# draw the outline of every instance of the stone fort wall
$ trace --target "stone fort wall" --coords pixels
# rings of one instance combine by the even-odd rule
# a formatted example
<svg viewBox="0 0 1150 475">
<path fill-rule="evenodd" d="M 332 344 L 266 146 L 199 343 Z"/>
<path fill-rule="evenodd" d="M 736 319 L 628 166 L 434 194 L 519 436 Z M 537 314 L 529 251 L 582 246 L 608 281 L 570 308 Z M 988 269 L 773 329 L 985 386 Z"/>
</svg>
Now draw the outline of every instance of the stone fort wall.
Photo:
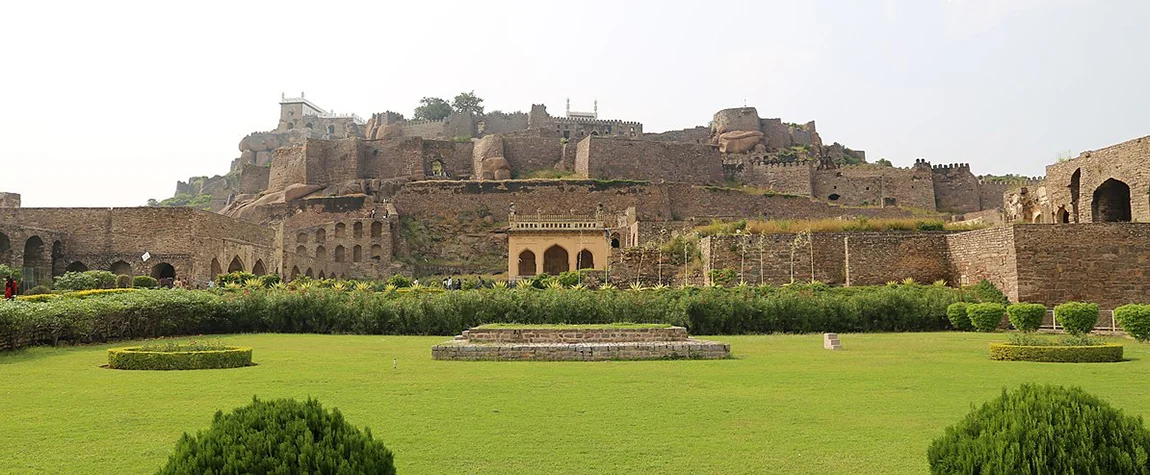
<svg viewBox="0 0 1150 475">
<path fill-rule="evenodd" d="M 1145 165 L 1150 156 L 1150 135 L 1097 150 L 1085 152 L 1075 158 L 1046 166 L 1045 186 L 1049 196 L 1049 206 L 1043 210 L 1044 215 L 1052 217 L 1062 208 L 1070 214 L 1070 222 L 1095 222 L 1093 214 L 1094 192 L 1109 179 L 1119 180 L 1129 187 L 1129 197 L 1132 221 L 1150 221 L 1150 199 L 1148 193 L 1150 189 L 1150 168 Z M 1050 219 L 1043 222 L 1061 221 Z"/>
<path fill-rule="evenodd" d="M 644 180 L 655 182 L 672 182 L 698 184 L 721 184 L 724 180 L 721 155 L 714 146 L 686 143 L 655 142 L 590 136 L 580 141 L 575 161 L 576 176 L 595 179 Z"/>
</svg>

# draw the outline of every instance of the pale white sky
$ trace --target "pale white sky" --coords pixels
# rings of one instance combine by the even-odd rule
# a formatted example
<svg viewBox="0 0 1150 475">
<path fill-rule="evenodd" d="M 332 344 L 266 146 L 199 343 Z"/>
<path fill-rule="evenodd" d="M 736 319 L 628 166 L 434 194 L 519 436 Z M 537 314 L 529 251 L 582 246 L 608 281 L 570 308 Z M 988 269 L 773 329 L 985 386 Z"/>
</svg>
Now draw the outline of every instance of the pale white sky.
<svg viewBox="0 0 1150 475">
<path fill-rule="evenodd" d="M 570 95 L 573 109 L 586 110 L 598 98 L 601 117 L 638 120 L 651 132 L 706 124 L 715 110 L 747 104 L 757 107 L 761 115 L 799 123 L 814 119 L 824 140 L 866 150 L 870 161 L 885 157 L 904 167 L 920 156 L 935 163 L 970 162 L 975 173 L 1038 175 L 1061 152 L 1093 149 L 1150 134 L 1150 2 L 1143 0 L 930 0 L 586 1 L 550 4 L 539 1 L 297 2 L 293 1 L 109 2 L 8 2 L 0 19 L 0 89 L 6 96 L 0 118 L 0 190 L 22 193 L 24 206 L 135 206 L 173 195 L 176 179 L 225 173 L 244 134 L 276 127 L 279 94 L 303 91 L 323 108 L 363 115 L 390 109 L 409 115 L 421 96 L 450 96 L 474 89 L 489 110 L 528 110 L 531 103 L 544 103 L 558 116 Z"/>
</svg>

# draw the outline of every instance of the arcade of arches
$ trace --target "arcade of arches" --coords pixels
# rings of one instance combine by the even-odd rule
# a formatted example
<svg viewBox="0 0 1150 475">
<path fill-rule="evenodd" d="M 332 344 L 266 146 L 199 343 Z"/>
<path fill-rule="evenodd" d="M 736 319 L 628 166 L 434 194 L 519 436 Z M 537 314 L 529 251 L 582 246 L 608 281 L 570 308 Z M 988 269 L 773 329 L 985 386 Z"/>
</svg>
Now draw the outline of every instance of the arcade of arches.
<svg viewBox="0 0 1150 475">
<path fill-rule="evenodd" d="M 544 273 L 554 276 L 566 271 L 581 269 L 604 270 L 608 256 L 608 243 L 602 235 L 593 238 L 584 235 L 538 234 L 527 234 L 514 233 L 509 236 L 508 245 L 508 266 L 509 278 L 514 279 L 521 276 L 531 276 Z"/>
</svg>

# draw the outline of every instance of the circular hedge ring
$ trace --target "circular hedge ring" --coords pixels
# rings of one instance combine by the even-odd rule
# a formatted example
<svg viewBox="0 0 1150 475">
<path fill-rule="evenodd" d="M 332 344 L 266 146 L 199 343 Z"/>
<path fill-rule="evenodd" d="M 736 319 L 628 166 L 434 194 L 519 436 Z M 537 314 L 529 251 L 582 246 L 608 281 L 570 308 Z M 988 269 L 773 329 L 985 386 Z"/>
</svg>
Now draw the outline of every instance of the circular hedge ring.
<svg viewBox="0 0 1150 475">
<path fill-rule="evenodd" d="M 252 347 L 228 347 L 218 350 L 176 351 L 172 352 L 143 350 L 139 347 L 108 349 L 108 367 L 112 369 L 139 370 L 183 370 L 232 368 L 252 365 Z"/>
<path fill-rule="evenodd" d="M 1123 345 L 1110 343 L 1093 346 L 1032 346 L 1014 345 L 1003 343 L 990 343 L 990 356 L 992 360 L 1013 361 L 1054 362 L 1078 363 L 1083 362 L 1118 362 L 1123 360 Z"/>
</svg>

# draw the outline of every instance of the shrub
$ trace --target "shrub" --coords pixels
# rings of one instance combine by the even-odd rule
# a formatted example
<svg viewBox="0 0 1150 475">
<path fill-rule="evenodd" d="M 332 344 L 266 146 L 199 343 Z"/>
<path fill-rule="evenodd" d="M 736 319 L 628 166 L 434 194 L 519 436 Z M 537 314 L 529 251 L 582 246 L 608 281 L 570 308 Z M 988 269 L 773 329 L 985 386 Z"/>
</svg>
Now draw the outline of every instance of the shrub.
<svg viewBox="0 0 1150 475">
<path fill-rule="evenodd" d="M 398 288 L 410 287 L 412 284 L 412 280 L 405 276 L 401 274 L 395 274 L 390 277 L 386 280 L 387 285 L 391 285 Z"/>
<path fill-rule="evenodd" d="M 564 287 L 572 287 L 582 282 L 582 276 L 580 272 L 576 271 L 564 271 L 557 276 L 555 280 L 560 285 Z"/>
<path fill-rule="evenodd" d="M 955 302 L 947 307 L 946 311 L 947 317 L 953 327 L 958 330 L 963 331 L 969 331 L 974 329 L 970 318 L 967 313 L 968 302 Z"/>
<path fill-rule="evenodd" d="M 1131 304 L 1120 306 L 1114 310 L 1114 314 L 1115 318 L 1124 331 L 1137 340 L 1141 342 L 1145 342 L 1150 341 L 1150 305 L 1143 305 Z"/>
<path fill-rule="evenodd" d="M 1112 362 L 1123 361 L 1123 346 L 1116 344 L 1108 344 L 1081 346 L 1069 346 L 1060 344 L 1023 346 L 1012 344 L 1005 344 L 995 343 L 990 345 L 990 352 L 992 360 L 1017 361 L 1050 362 L 1083 363 L 1088 362 Z"/>
<path fill-rule="evenodd" d="M 982 302 L 989 302 L 998 303 L 1005 305 L 1009 304 L 1009 301 L 1005 294 L 992 283 L 984 278 L 977 284 L 966 289 L 972 293 L 977 301 Z"/>
<path fill-rule="evenodd" d="M 256 275 L 251 273 L 240 271 L 236 271 L 231 273 L 221 274 L 215 277 L 217 286 L 222 288 L 228 284 L 233 284 L 243 285 L 251 279 L 259 279 Z"/>
<path fill-rule="evenodd" d="M 1063 326 L 1065 330 L 1073 335 L 1078 335 L 1090 333 L 1099 320 L 1099 308 L 1097 304 L 1092 304 L 1080 302 L 1066 302 L 1055 307 L 1054 312 L 1055 321 Z"/>
<path fill-rule="evenodd" d="M 1012 474 L 1071 473 L 1150 474 L 1147 456 L 1150 451 L 1150 435 L 1140 417 L 1127 416 L 1104 401 L 1077 388 L 1025 384 L 1014 391 L 1003 390 L 1001 396 L 975 409 L 955 425 L 947 428 L 943 436 L 933 441 L 926 454 L 933 474 Z"/>
<path fill-rule="evenodd" d="M 215 473 L 308 473 L 375 474 L 392 475 L 396 474 L 392 453 L 382 442 L 374 439 L 369 429 L 361 431 L 346 421 L 338 410 L 326 411 L 318 401 L 310 399 L 304 403 L 289 399 L 263 401 L 253 398 L 252 403 L 227 414 L 217 412 L 210 427 L 190 437 L 186 432 L 177 443 L 174 454 L 158 473 L 162 475 Z"/>
<path fill-rule="evenodd" d="M 995 331 L 1001 324 L 1005 315 L 1005 307 L 999 303 L 976 303 L 967 306 L 967 314 L 973 326 L 980 331 L 987 332 Z"/>
<path fill-rule="evenodd" d="M 1006 308 L 1011 324 L 1018 330 L 1024 332 L 1033 332 L 1039 329 L 1046 313 L 1046 308 L 1043 304 L 1023 303 L 1011 304 Z"/>
<path fill-rule="evenodd" d="M 96 270 L 88 271 L 84 273 L 93 277 L 96 281 L 96 289 L 105 289 L 114 288 L 117 276 L 110 271 Z"/>
<path fill-rule="evenodd" d="M 70 291 L 85 290 L 97 288 L 97 282 L 94 276 L 90 275 L 85 272 L 68 272 L 56 279 L 55 284 L 56 288 Z"/>
<path fill-rule="evenodd" d="M 34 287 L 23 292 L 24 295 L 35 295 L 50 294 L 52 289 L 44 285 L 39 285 Z"/>
<path fill-rule="evenodd" d="M 6 279 L 10 277 L 17 282 L 21 282 L 22 273 L 20 269 L 7 266 L 7 265 L 0 264 L 0 281 L 6 281 Z"/>
<path fill-rule="evenodd" d="M 158 287 L 158 282 L 156 279 L 149 276 L 135 276 L 133 279 L 133 287 L 142 288 L 154 288 Z"/>
<path fill-rule="evenodd" d="M 131 288 L 133 281 L 132 276 L 122 274 L 117 276 L 115 284 L 116 288 Z"/>
<path fill-rule="evenodd" d="M 282 281 L 281 276 L 277 274 L 264 274 L 259 277 L 264 287 L 271 287 L 278 284 Z"/>
</svg>

